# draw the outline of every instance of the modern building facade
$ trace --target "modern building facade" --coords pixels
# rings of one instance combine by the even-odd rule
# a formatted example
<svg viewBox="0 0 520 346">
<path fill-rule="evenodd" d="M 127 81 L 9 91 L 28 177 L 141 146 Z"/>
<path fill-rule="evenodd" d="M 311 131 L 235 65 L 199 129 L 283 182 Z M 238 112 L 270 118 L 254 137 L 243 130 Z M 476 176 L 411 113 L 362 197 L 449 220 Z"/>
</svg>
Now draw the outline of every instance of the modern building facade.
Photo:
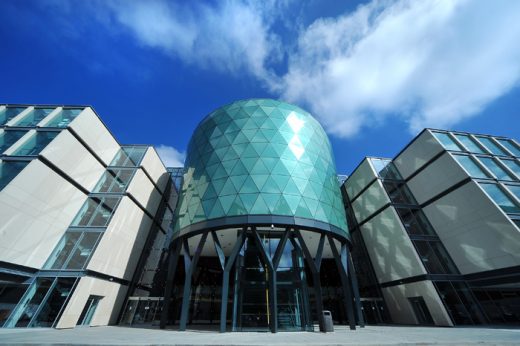
<svg viewBox="0 0 520 346">
<path fill-rule="evenodd" d="M 117 323 L 119 314 L 141 253 L 150 234 L 166 232 L 169 222 L 161 222 L 166 210 L 174 211 L 174 201 L 167 201 L 171 187 L 169 176 L 153 147 L 143 146 L 121 146 L 90 107 L 38 106 L 0 106 L 0 327 L 48 327 L 67 328 L 79 325 L 104 325 Z"/>
<path fill-rule="evenodd" d="M 316 323 L 323 328 L 323 310 L 330 310 L 335 323 L 355 325 L 386 323 L 450 326 L 480 324 L 518 324 L 520 320 L 520 147 L 516 141 L 501 137 L 425 129 L 393 159 L 366 157 L 349 177 L 337 175 L 329 139 L 317 121 L 301 108 L 275 100 L 257 99 L 233 102 L 207 115 L 196 128 L 188 147 L 185 167 L 165 168 L 153 147 L 140 145 L 120 145 L 90 106 L 0 105 L 0 327 L 43 327 L 70 328 L 79 325 L 150 325 L 183 330 L 196 324 L 223 331 L 311 331 Z"/>
<path fill-rule="evenodd" d="M 520 183 L 519 145 L 513 140 L 502 137 L 425 129 L 393 159 L 365 158 L 344 183 L 343 190 L 352 233 L 355 263 L 364 263 L 357 266 L 365 315 L 373 305 L 366 302 L 378 301 L 381 309 L 388 309 L 390 315 L 369 313 L 368 321 L 391 321 L 395 323 L 451 326 L 478 324 L 518 324 L 520 320 Z"/>
</svg>

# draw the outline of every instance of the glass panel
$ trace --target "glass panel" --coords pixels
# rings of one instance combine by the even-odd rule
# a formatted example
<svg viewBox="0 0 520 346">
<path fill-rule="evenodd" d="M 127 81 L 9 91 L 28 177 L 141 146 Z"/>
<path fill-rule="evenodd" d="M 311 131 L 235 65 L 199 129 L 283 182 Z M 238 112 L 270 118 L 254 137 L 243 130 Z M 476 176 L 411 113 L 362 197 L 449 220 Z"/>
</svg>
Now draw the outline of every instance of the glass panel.
<svg viewBox="0 0 520 346">
<path fill-rule="evenodd" d="M 430 235 L 435 235 L 431 227 L 426 219 L 424 215 L 421 210 L 415 209 L 417 210 L 412 209 L 399 207 L 396 210 L 400 216 L 406 229 L 409 234 Z"/>
<path fill-rule="evenodd" d="M 19 114 L 27 108 L 25 107 L 8 107 L 2 111 L 0 111 L 0 125 L 4 125 Z"/>
<path fill-rule="evenodd" d="M 502 167 L 500 167 L 494 159 L 486 157 L 479 157 L 479 160 L 500 180 L 514 180 L 514 178 L 507 173 Z"/>
<path fill-rule="evenodd" d="M 4 152 L 6 150 L 22 137 L 28 131 L 12 130 L 6 130 L 1 134 L 0 135 L 0 154 Z"/>
<path fill-rule="evenodd" d="M 64 109 L 57 114 L 50 122 L 45 125 L 47 127 L 53 127 L 64 128 L 68 126 L 83 110 L 84 109 Z"/>
<path fill-rule="evenodd" d="M 53 108 L 35 108 L 26 115 L 19 121 L 14 125 L 16 126 L 35 126 L 49 114 L 55 109 Z"/>
<path fill-rule="evenodd" d="M 422 262 L 427 269 L 428 273 L 435 274 L 445 274 L 447 273 L 445 269 L 437 255 L 430 246 L 428 241 L 414 241 L 414 245 L 415 244 Z"/>
<path fill-rule="evenodd" d="M 434 283 L 438 290 L 446 308 L 451 316 L 455 324 L 473 324 L 470 314 L 459 297 L 457 293 L 450 282 L 436 282 Z"/>
<path fill-rule="evenodd" d="M 99 200 L 96 198 L 89 198 L 85 203 L 73 222 L 72 225 L 77 226 L 103 227 L 107 225 L 110 218 L 120 198 L 118 197 L 104 197 Z"/>
<path fill-rule="evenodd" d="M 94 189 L 94 192 L 117 193 L 123 193 L 125 190 L 135 171 L 127 169 L 111 169 L 106 171 Z"/>
<path fill-rule="evenodd" d="M 148 148 L 140 146 L 141 147 L 122 147 L 120 151 L 119 151 L 114 159 L 111 164 L 111 166 L 133 167 L 137 167 L 140 163 L 145 153 Z"/>
<path fill-rule="evenodd" d="M 93 316 L 95 312 L 101 297 L 95 296 L 90 296 L 87 301 L 78 321 L 78 325 L 90 325 Z"/>
<path fill-rule="evenodd" d="M 31 285 L 14 313 L 10 316 L 9 320 L 6 324 L 6 327 L 26 327 L 34 316 L 40 304 L 44 298 L 52 284 L 54 280 L 49 278 L 37 278 L 35 282 Z"/>
<path fill-rule="evenodd" d="M 30 162 L 10 161 L 0 161 L 0 191 L 11 182 L 11 180 L 15 178 L 25 167 Z"/>
<path fill-rule="evenodd" d="M 99 232 L 85 232 L 77 247 L 75 248 L 73 253 L 67 265 L 66 264 L 66 269 L 74 270 L 75 269 L 83 269 L 87 262 L 94 248 L 101 233 Z"/>
<path fill-rule="evenodd" d="M 6 281 L 2 281 L 0 284 L 0 328 L 2 327 L 11 313 L 15 308 L 19 301 L 22 297 L 28 286 L 27 284 Z"/>
<path fill-rule="evenodd" d="M 371 158 L 370 161 L 372 162 L 373 166 L 377 173 L 382 179 L 386 179 L 401 180 L 401 177 L 394 165 L 392 164 L 391 160 L 387 159 Z"/>
<path fill-rule="evenodd" d="M 520 200 L 520 185 L 506 185 L 509 190 Z"/>
<path fill-rule="evenodd" d="M 465 146 L 468 151 L 476 153 L 484 153 L 484 151 L 476 144 L 472 138 L 467 135 L 458 134 L 454 134 L 455 137 Z"/>
<path fill-rule="evenodd" d="M 520 150 L 516 144 L 512 141 L 507 139 L 497 139 L 497 141 L 501 144 L 507 149 L 515 156 L 520 157 Z"/>
<path fill-rule="evenodd" d="M 35 319 L 31 323 L 30 327 L 52 327 L 72 289 L 76 278 L 58 278 L 56 283 Z"/>
<path fill-rule="evenodd" d="M 487 179 L 490 177 L 475 163 L 474 159 L 469 156 L 463 155 L 453 155 L 455 158 L 463 167 L 468 173 L 471 177 L 476 178 Z"/>
<path fill-rule="evenodd" d="M 53 253 L 49 258 L 47 262 L 44 267 L 46 269 L 61 269 L 69 256 L 81 234 L 80 232 L 66 232 L 58 244 Z"/>
<path fill-rule="evenodd" d="M 399 204 L 416 204 L 414 199 L 411 193 L 407 187 L 404 183 L 399 183 L 388 181 L 383 181 L 384 186 L 392 203 Z"/>
<path fill-rule="evenodd" d="M 496 155 L 506 155 L 506 153 L 495 144 L 490 138 L 486 137 L 477 137 L 480 142 L 492 153 Z"/>
<path fill-rule="evenodd" d="M 433 132 L 434 135 L 437 139 L 442 144 L 444 148 L 448 150 L 461 151 L 461 149 L 458 144 L 455 143 L 450 136 L 446 133 Z"/>
<path fill-rule="evenodd" d="M 494 184 L 486 184 L 482 183 L 480 185 L 495 203 L 503 209 L 507 213 L 520 213 L 520 208 L 500 189 L 498 185 Z"/>
<path fill-rule="evenodd" d="M 520 177 L 520 165 L 517 161 L 510 159 L 501 159 L 499 160 L 503 163 L 519 177 Z"/>
<path fill-rule="evenodd" d="M 16 150 L 12 155 L 21 156 L 36 156 L 60 133 L 55 131 L 51 132 L 43 131 L 39 131 L 23 143 L 21 147 Z"/>
</svg>

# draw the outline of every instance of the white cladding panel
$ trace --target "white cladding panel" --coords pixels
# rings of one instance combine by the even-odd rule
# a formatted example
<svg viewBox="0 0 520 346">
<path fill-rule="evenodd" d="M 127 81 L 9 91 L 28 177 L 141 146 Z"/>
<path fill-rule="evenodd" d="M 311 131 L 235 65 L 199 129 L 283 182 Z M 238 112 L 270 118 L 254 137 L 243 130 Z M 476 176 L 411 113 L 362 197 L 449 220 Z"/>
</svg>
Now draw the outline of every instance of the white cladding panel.
<svg viewBox="0 0 520 346">
<path fill-rule="evenodd" d="M 459 188 L 424 208 L 425 213 L 455 263 L 462 274 L 466 274 L 520 265 L 520 231 L 501 209 L 492 202 L 476 183 L 472 181 Z"/>
<path fill-rule="evenodd" d="M 152 220 L 127 196 L 123 197 L 110 221 L 109 225 L 102 237 L 86 269 L 95 271 L 119 278 L 131 280 L 136 265 L 149 232 L 152 225 Z"/>
<path fill-rule="evenodd" d="M 82 277 L 76 287 L 59 321 L 55 327 L 59 329 L 64 328 L 73 328 L 77 325 L 78 321 L 90 295 L 100 296 L 101 298 L 92 318 L 90 326 L 105 326 L 111 324 L 116 324 L 118 315 L 124 301 L 127 287 L 117 283 L 90 277 Z"/>
<path fill-rule="evenodd" d="M 401 223 L 399 218 L 394 208 L 389 206 L 369 221 L 361 226 L 361 233 L 377 277 L 379 282 L 382 283 L 418 275 L 427 274 L 417 254 L 410 239 Z"/>
<path fill-rule="evenodd" d="M 359 166 L 348 178 L 345 183 L 346 191 L 351 200 L 354 197 L 364 188 L 375 178 L 376 178 L 376 174 L 366 158 L 365 158 Z"/>
<path fill-rule="evenodd" d="M 419 324 L 411 304 L 408 298 L 418 297 L 422 297 L 434 321 L 435 325 L 442 326 L 453 326 L 451 319 L 442 302 L 434 286 L 431 281 L 422 281 L 412 283 L 382 288 L 384 297 L 394 323 L 403 324 Z"/>
<path fill-rule="evenodd" d="M 371 184 L 369 188 L 364 191 L 352 204 L 352 208 L 354 212 L 357 222 L 359 223 L 363 222 L 366 218 L 370 217 L 373 213 L 385 205 L 385 204 L 390 203 L 390 201 L 384 188 L 380 180 L 378 179 Z"/>
<path fill-rule="evenodd" d="M 146 171 L 162 193 L 164 190 L 168 181 L 169 177 L 166 170 L 164 165 L 158 155 L 156 151 L 153 147 L 149 147 L 141 162 L 141 165 Z"/>
<path fill-rule="evenodd" d="M 441 156 L 431 163 L 423 170 L 411 179 L 407 184 L 418 203 L 421 204 L 433 197 L 444 191 L 468 177 L 466 173 L 449 153 L 446 152 Z"/>
<path fill-rule="evenodd" d="M 444 149 L 427 129 L 418 137 L 402 152 L 398 156 L 393 162 L 403 178 L 406 179 L 418 169 Z"/>
<path fill-rule="evenodd" d="M 70 123 L 69 127 L 75 131 L 79 136 L 101 159 L 107 166 L 110 163 L 120 148 L 120 146 L 105 126 L 93 111 L 91 108 L 87 108 Z"/>
<path fill-rule="evenodd" d="M 154 216 L 161 201 L 161 195 L 154 186 L 150 180 L 141 169 L 138 169 L 134 175 L 126 191 L 133 196 L 145 209 Z"/>
<path fill-rule="evenodd" d="M 8 262 L 35 268 L 41 268 L 65 231 L 86 199 L 84 194 L 41 162 L 33 159 L 0 193 L 0 254 L 0 261 Z"/>
<path fill-rule="evenodd" d="M 89 191 L 93 191 L 92 190 L 105 170 L 105 169 L 91 154 L 70 132 L 65 130 L 60 133 L 40 154 L 45 157 L 75 181 Z"/>
</svg>

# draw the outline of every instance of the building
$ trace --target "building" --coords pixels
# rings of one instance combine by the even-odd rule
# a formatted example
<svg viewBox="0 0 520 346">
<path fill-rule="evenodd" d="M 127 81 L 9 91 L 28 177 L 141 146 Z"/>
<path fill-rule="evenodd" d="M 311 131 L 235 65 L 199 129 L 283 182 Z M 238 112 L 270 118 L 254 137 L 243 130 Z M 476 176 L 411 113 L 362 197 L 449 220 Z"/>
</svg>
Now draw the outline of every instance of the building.
<svg viewBox="0 0 520 346">
<path fill-rule="evenodd" d="M 164 215 L 175 207 L 175 200 L 168 200 L 172 188 L 168 174 L 153 147 L 145 146 L 121 146 L 90 107 L 40 106 L 0 106 L 0 327 L 46 327 L 67 328 L 79 325 L 104 325 L 116 323 L 143 249 L 150 237 L 167 232 L 169 220 L 162 221 Z"/>
<path fill-rule="evenodd" d="M 520 146 L 513 140 L 502 137 L 425 129 L 393 159 L 365 158 L 343 184 L 344 198 L 351 228 L 354 260 L 360 284 L 361 297 L 367 321 L 446 326 L 480 324 L 518 324 L 520 320 L 520 162 Z"/>
<path fill-rule="evenodd" d="M 425 129 L 393 159 L 365 158 L 350 176 L 338 176 L 329 140 L 319 123 L 308 113 L 292 104 L 266 99 L 237 101 L 209 113 L 197 126 L 189 143 L 185 167 L 166 169 L 152 146 L 119 144 L 90 106 L 0 105 L 0 327 L 43 327 L 70 328 L 79 325 L 153 325 L 183 330 L 192 325 L 202 325 L 222 331 L 290 331 L 313 330 L 315 323 L 324 328 L 323 310 L 330 310 L 335 323 L 348 324 L 352 330 L 366 322 L 449 326 L 481 324 L 518 324 L 520 320 L 520 146 L 513 140 L 501 137 Z"/>
</svg>

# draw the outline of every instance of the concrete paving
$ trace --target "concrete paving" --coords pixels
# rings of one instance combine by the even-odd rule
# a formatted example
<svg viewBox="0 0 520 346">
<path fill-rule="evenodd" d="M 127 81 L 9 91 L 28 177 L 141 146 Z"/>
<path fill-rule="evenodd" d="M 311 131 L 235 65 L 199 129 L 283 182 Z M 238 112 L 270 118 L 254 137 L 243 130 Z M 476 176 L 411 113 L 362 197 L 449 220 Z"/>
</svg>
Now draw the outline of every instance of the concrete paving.
<svg viewBox="0 0 520 346">
<path fill-rule="evenodd" d="M 183 332 L 168 330 L 108 326 L 102 327 L 80 328 L 61 330 L 47 328 L 25 329 L 0 329 L 0 344 L 24 345 L 61 345 L 65 344 L 86 345 L 265 345 L 282 345 L 287 346 L 296 345 L 300 346 L 305 345 L 469 345 L 473 344 L 486 345 L 520 345 L 520 329 L 488 328 L 458 328 L 383 326 L 370 326 L 353 331 L 344 326 L 337 326 L 334 333 L 304 332 L 284 332 L 275 334 L 252 332 L 228 333 L 221 334 L 214 331 L 190 330 Z"/>
</svg>

